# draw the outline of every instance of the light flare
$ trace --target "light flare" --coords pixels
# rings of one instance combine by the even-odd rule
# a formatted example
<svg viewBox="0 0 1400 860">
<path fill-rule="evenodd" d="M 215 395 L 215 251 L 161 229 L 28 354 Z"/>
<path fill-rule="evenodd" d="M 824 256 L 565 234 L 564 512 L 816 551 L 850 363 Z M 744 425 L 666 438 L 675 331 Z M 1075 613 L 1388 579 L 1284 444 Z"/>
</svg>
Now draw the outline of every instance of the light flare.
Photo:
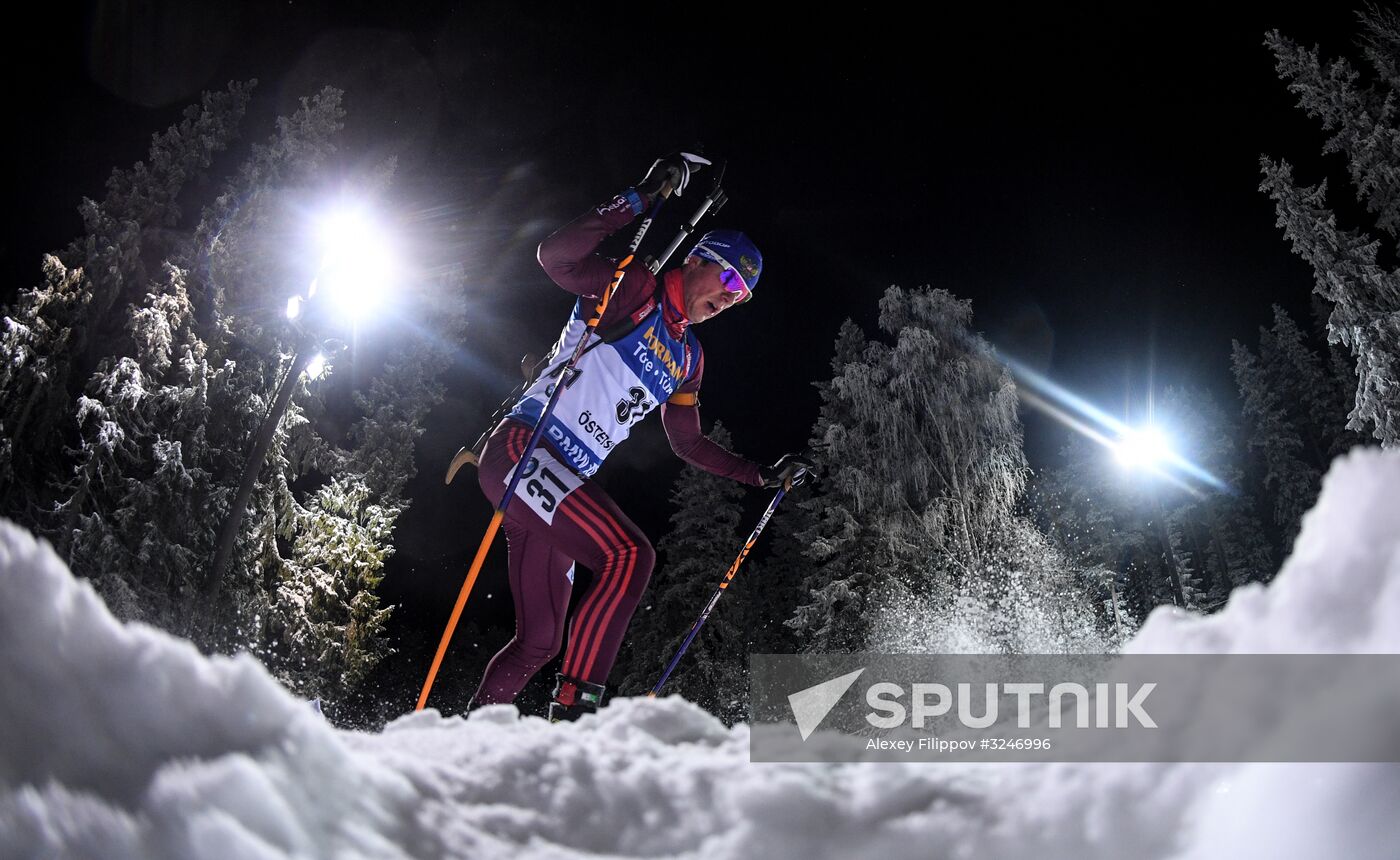
<svg viewBox="0 0 1400 860">
<path fill-rule="evenodd" d="M 323 251 L 321 268 L 316 280 L 316 287 L 326 291 L 327 296 L 343 314 L 353 321 L 363 320 L 380 306 L 385 295 L 391 290 L 395 273 L 394 256 L 381 230 L 359 211 L 347 210 L 334 213 L 320 224 L 320 239 Z"/>
<path fill-rule="evenodd" d="M 1112 451 L 1121 464 L 1133 463 L 1135 468 L 1151 472 L 1188 491 L 1196 491 L 1182 476 L 1188 477 L 1217 490 L 1231 492 L 1229 486 L 1208 471 L 1174 451 L 1161 427 L 1135 428 L 1119 420 L 1078 395 L 1013 359 L 998 356 L 1016 378 L 1021 399 L 1027 404 L 1067 427 Z"/>
</svg>

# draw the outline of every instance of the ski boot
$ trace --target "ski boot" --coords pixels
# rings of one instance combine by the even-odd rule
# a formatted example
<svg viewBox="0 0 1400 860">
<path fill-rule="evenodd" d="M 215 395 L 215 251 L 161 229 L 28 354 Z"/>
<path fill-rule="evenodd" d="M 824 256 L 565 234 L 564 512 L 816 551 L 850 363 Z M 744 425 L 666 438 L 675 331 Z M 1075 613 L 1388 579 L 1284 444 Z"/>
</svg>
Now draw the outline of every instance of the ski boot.
<svg viewBox="0 0 1400 860">
<path fill-rule="evenodd" d="M 565 721 L 574 721 L 584 714 L 596 712 L 606 691 L 606 686 L 577 680 L 558 673 L 557 682 L 549 708 L 549 722 L 554 723 Z"/>
</svg>

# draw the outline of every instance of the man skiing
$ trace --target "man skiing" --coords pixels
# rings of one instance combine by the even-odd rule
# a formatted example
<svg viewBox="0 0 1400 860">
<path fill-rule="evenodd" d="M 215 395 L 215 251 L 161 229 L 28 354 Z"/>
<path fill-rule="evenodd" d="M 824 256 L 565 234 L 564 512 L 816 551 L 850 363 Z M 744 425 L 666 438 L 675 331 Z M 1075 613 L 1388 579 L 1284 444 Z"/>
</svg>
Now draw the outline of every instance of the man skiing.
<svg viewBox="0 0 1400 860">
<path fill-rule="evenodd" d="M 504 524 L 509 547 L 509 579 L 516 615 L 516 635 L 491 660 L 468 708 L 513 701 L 531 677 L 562 649 L 576 560 L 595 574 L 573 617 L 549 713 L 550 721 L 571 720 L 598 707 L 623 636 L 651 576 L 656 554 L 647 538 L 590 477 L 636 423 L 659 404 L 667 437 L 675 454 L 696 467 L 753 486 L 778 486 L 810 462 L 794 454 L 768 468 L 730 452 L 701 434 L 698 403 L 705 358 L 691 327 L 750 299 L 762 269 L 762 257 L 751 241 L 739 231 L 717 230 L 704 235 L 680 266 L 657 279 L 645 266 L 629 267 L 558 401 L 506 513 Z M 562 367 L 575 348 L 598 299 L 613 281 L 619 263 L 594 253 L 604 238 L 629 224 L 662 193 L 683 194 L 691 174 L 710 162 L 686 152 L 656 160 L 643 182 L 559 229 L 539 245 L 538 261 L 556 284 L 579 298 L 545 368 L 492 433 L 480 458 L 478 477 L 483 492 L 494 504 L 509 481 Z"/>
</svg>

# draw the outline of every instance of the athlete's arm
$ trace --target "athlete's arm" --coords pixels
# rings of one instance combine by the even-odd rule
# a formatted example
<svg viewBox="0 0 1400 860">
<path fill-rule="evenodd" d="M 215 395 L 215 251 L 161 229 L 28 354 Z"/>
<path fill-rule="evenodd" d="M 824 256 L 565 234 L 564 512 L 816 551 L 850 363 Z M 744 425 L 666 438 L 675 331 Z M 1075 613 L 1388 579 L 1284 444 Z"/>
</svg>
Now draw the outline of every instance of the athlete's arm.
<svg viewBox="0 0 1400 860">
<path fill-rule="evenodd" d="M 698 356 L 696 372 L 661 408 L 663 426 L 673 451 L 684 461 L 707 472 L 754 486 L 762 486 L 759 464 L 737 455 L 702 434 L 698 404 L 698 394 L 703 366 L 703 352 Z"/>
<path fill-rule="evenodd" d="M 634 206 L 645 199 L 619 195 L 610 201 L 589 211 L 553 233 L 539 245 L 537 255 L 539 262 L 551 279 L 560 287 L 575 295 L 597 298 L 611 282 L 617 267 L 617 261 L 594 253 L 605 238 L 633 221 L 636 217 Z M 628 280 L 645 280 L 635 276 L 646 268 L 637 264 L 635 270 L 629 269 Z"/>
</svg>

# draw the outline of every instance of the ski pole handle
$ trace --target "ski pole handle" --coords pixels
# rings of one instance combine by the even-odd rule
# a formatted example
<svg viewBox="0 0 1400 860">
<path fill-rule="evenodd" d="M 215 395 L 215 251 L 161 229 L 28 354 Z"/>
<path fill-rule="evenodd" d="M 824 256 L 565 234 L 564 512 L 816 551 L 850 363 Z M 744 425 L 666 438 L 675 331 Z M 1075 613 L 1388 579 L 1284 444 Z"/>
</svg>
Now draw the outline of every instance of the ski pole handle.
<svg viewBox="0 0 1400 860">
<path fill-rule="evenodd" d="M 727 201 L 727 196 L 721 186 L 727 162 L 721 160 L 713 188 L 690 219 L 680 227 L 680 231 L 660 256 L 648 264 L 649 270 L 654 274 L 658 273 L 677 249 L 692 235 L 697 224 L 711 210 L 718 212 Z"/>
</svg>

